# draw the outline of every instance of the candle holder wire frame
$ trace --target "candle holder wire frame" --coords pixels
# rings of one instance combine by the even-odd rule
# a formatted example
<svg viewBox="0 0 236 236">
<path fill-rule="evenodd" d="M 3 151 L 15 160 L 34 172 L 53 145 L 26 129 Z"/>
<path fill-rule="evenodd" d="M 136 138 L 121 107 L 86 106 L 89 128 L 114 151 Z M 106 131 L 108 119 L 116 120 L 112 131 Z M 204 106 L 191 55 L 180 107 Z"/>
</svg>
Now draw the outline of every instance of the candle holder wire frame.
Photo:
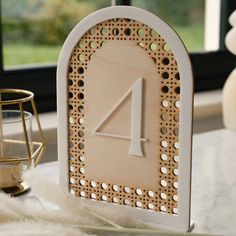
<svg viewBox="0 0 236 236">
<path fill-rule="evenodd" d="M 28 161 L 28 166 L 31 166 L 33 161 L 34 168 L 38 165 L 42 158 L 45 150 L 46 142 L 41 126 L 36 106 L 34 99 L 34 94 L 30 91 L 19 89 L 0 89 L 0 154 L 1 152 L 0 159 L 0 164 L 10 164 L 27 163 Z M 3 140 L 2 117 L 3 106 L 9 106 L 11 105 L 18 106 L 20 113 L 20 117 L 22 125 L 23 130 L 24 140 L 4 139 Z M 26 120 L 24 108 L 24 103 L 31 103 L 33 114 L 35 118 L 37 125 L 40 141 L 32 141 L 31 143 L 34 151 L 31 151 L 29 136 L 27 132 Z M 18 158 L 17 156 L 2 156 L 3 150 L 3 143 L 8 143 L 20 145 L 25 145 L 26 149 L 27 157 Z M 11 189 L 2 189 L 2 190 L 15 196 L 24 192 L 28 190 L 30 186 L 26 186 L 23 181 L 21 188 L 16 189 L 17 185 Z M 1 95 L 7 95 L 5 94 L 19 96 L 24 96 L 22 97 L 13 99 L 9 99 L 3 100 Z"/>
</svg>

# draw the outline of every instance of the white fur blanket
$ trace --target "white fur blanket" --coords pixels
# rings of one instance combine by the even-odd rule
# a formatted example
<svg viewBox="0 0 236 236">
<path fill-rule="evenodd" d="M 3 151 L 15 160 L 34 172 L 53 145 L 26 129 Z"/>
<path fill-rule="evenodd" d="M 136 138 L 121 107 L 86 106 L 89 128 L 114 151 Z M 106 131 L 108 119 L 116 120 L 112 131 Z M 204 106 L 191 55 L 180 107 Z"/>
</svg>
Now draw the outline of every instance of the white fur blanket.
<svg viewBox="0 0 236 236">
<path fill-rule="evenodd" d="M 122 214 L 122 212 L 117 210 L 111 211 L 107 207 L 100 208 L 84 205 L 73 196 L 61 190 L 61 188 L 52 181 L 37 175 L 34 171 L 30 171 L 26 176 L 26 179 L 30 184 L 33 190 L 39 198 L 50 203 L 54 207 L 35 207 L 16 198 L 12 198 L 3 193 L 0 193 L 0 235 L 3 236 L 54 236 L 95 235 L 176 235 L 189 235 L 189 233 L 182 233 L 170 231 L 165 231 L 158 229 L 152 229 L 143 224 L 135 222 L 131 219 Z M 190 233 L 192 236 L 201 234 Z"/>
</svg>

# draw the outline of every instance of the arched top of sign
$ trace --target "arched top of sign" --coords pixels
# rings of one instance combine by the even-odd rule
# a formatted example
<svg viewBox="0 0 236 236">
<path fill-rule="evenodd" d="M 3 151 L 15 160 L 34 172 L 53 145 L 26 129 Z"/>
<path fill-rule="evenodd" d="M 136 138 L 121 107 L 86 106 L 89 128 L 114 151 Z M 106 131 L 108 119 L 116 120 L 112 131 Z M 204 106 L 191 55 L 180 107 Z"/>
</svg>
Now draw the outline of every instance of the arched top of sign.
<svg viewBox="0 0 236 236">
<path fill-rule="evenodd" d="M 173 52 L 178 63 L 181 78 L 184 83 L 186 79 L 188 85 L 190 86 L 186 89 L 191 92 L 193 89 L 193 81 L 192 76 L 191 65 L 188 54 L 184 45 L 179 37 L 173 29 L 169 25 L 159 18 L 153 14 L 142 9 L 134 7 L 120 6 L 115 6 L 102 9 L 95 12 L 86 17 L 79 23 L 75 27 L 68 36 L 62 48 L 59 59 L 58 64 L 57 74 L 62 77 L 64 71 L 64 77 L 66 73 L 63 69 L 67 64 L 71 55 L 71 53 L 79 38 L 81 38 L 87 30 L 99 23 L 109 19 L 120 18 L 128 18 L 139 21 L 147 25 L 153 29 L 161 35 L 166 41 L 169 45 Z M 191 94 L 188 95 L 192 96 Z"/>
<path fill-rule="evenodd" d="M 181 40 L 172 28 L 158 17 L 144 10 L 133 7 L 121 6 L 116 6 L 103 9 L 96 12 L 83 19 L 70 33 L 64 44 L 59 58 L 57 70 L 57 86 L 58 120 L 59 124 L 58 133 L 58 146 L 60 169 L 60 182 L 65 189 L 69 189 L 69 166 L 68 161 L 69 157 L 68 130 L 69 129 L 68 122 L 70 123 L 67 110 L 68 108 L 68 88 L 67 84 L 68 74 L 68 67 L 71 62 L 71 56 L 81 38 L 90 30 L 95 26 L 108 20 L 121 19 L 130 19 L 143 24 L 158 33 L 170 47 L 177 65 L 177 71 L 181 80 L 181 89 L 180 104 L 174 104 L 179 110 L 180 120 L 177 121 L 180 128 L 178 136 L 179 138 L 178 147 L 173 147 L 179 150 L 180 160 L 178 164 L 178 202 L 178 214 L 173 215 L 160 213 L 164 210 L 160 208 L 160 212 L 156 212 L 144 209 L 149 209 L 152 204 L 147 202 L 147 207 L 140 210 L 129 208 L 131 209 L 124 208 L 128 215 L 138 219 L 147 219 L 147 221 L 153 222 L 170 227 L 175 227 L 184 230 L 188 230 L 190 223 L 190 212 L 191 156 L 192 117 L 193 89 L 193 81 L 190 61 L 186 50 Z M 143 84 L 145 79 L 141 77 L 137 77 L 136 83 L 130 84 L 118 100 L 113 104 L 113 108 L 107 111 L 100 119 L 93 128 L 91 133 L 100 137 L 104 136 L 123 139 L 130 140 L 129 153 L 140 157 L 145 156 L 141 147 L 141 142 L 148 143 L 148 137 L 141 137 L 141 118 L 131 123 L 132 137 L 126 135 L 110 134 L 99 131 L 100 127 L 105 123 L 122 104 L 125 99 L 131 94 L 134 102 L 132 102 L 132 116 L 141 117 Z M 113 47 L 110 43 L 105 51 Z M 171 145 L 175 145 L 174 141 L 168 141 Z M 82 174 L 86 169 L 80 168 Z M 171 100 L 172 94 L 169 95 Z M 161 143 L 163 147 L 166 145 Z"/>
</svg>

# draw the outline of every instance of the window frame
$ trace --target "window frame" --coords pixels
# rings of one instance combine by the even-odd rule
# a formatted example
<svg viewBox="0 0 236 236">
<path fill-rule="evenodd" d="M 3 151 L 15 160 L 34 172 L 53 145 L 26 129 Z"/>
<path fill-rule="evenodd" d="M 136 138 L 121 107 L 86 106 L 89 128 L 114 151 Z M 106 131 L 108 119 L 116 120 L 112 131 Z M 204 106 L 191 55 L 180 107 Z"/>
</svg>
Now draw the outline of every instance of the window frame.
<svg viewBox="0 0 236 236">
<path fill-rule="evenodd" d="M 206 52 L 190 53 L 190 57 L 193 69 L 195 93 L 197 92 L 222 88 L 226 79 L 235 66 L 235 56 L 229 53 L 226 49 L 224 42 L 225 35 L 231 27 L 228 22 L 228 17 L 236 7 L 236 0 L 221 0 L 220 41 L 219 50 L 215 51 Z M 1 10 L 0 13 L 0 25 L 1 23 L 0 32 L 0 88 L 17 88 L 29 90 L 34 92 L 38 110 L 40 112 L 56 111 L 56 65 L 47 65 L 31 67 L 26 67 L 11 69 L 4 69 L 3 62 L 3 48 L 2 23 Z M 117 0 L 112 2 L 117 5 L 131 5 L 131 0 Z M 0 9 L 1 7 L 1 0 L 0 2 Z"/>
</svg>

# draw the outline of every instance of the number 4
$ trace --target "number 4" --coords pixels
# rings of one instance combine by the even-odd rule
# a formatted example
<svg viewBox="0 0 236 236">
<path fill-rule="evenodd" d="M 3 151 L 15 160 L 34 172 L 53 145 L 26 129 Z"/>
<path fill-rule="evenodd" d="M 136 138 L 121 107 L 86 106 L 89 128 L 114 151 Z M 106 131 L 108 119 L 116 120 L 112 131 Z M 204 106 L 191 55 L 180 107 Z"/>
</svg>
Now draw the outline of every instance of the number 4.
<svg viewBox="0 0 236 236">
<path fill-rule="evenodd" d="M 94 134 L 102 136 L 125 139 L 129 139 L 132 141 L 131 142 L 128 154 L 131 155 L 139 156 L 143 156 L 143 153 L 141 145 L 141 141 L 147 141 L 147 139 L 141 138 L 142 116 L 142 92 L 143 78 L 139 78 L 134 84 L 117 103 L 112 109 L 97 126 L 93 131 Z M 131 122 L 131 137 L 129 136 L 113 134 L 100 132 L 98 130 L 109 117 L 120 105 L 124 100 L 130 93 L 132 93 Z"/>
</svg>

